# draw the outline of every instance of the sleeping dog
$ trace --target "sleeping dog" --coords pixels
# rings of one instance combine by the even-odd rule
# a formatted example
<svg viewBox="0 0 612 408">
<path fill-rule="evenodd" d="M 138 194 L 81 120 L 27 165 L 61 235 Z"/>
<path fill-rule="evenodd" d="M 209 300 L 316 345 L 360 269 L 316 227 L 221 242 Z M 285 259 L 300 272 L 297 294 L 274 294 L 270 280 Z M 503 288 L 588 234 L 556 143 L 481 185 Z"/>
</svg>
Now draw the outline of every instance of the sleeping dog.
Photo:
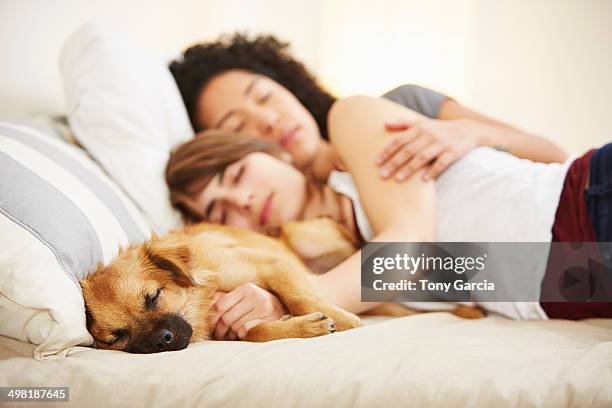
<svg viewBox="0 0 612 408">
<path fill-rule="evenodd" d="M 194 225 L 125 249 L 107 266 L 99 266 L 96 271 L 81 282 L 87 310 L 87 326 L 98 348 L 144 353 L 183 349 L 190 343 L 210 338 L 208 317 L 215 291 L 229 292 L 243 283 L 252 282 L 275 294 L 291 314 L 278 321 L 262 323 L 249 330 L 244 340 L 259 342 L 292 337 L 315 337 L 360 326 L 360 318 L 323 301 L 315 288 L 314 278 L 305 264 L 311 263 L 313 268 L 328 268 L 354 252 L 354 246 L 346 239 L 347 235 L 331 220 L 320 219 L 303 223 L 293 223 L 283 227 L 282 239 L 275 239 L 250 231 L 206 223 Z M 301 231 L 317 235 L 307 243 L 295 238 Z M 327 242 L 324 251 L 315 243 Z M 296 254 L 296 247 L 302 251 L 302 258 Z"/>
<path fill-rule="evenodd" d="M 327 271 L 357 251 L 355 245 L 339 224 L 325 218 L 303 222 L 290 223 L 282 227 L 279 239 L 246 230 L 205 223 L 190 226 L 162 237 L 153 236 L 148 242 L 123 249 L 109 265 L 99 265 L 96 271 L 81 282 L 86 306 L 87 326 L 98 348 L 120 350 L 136 353 L 148 353 L 183 349 L 190 343 L 210 338 L 211 330 L 209 317 L 215 291 L 229 292 L 244 283 L 252 282 L 275 294 L 291 313 L 278 321 L 261 323 L 249 330 L 245 337 L 246 341 L 260 342 L 293 337 L 306 338 L 324 335 L 361 326 L 360 319 L 353 314 L 325 302 L 318 293 L 314 276 L 310 270 Z M 405 315 L 415 313 L 387 305 L 381 309 L 382 314 Z"/>
</svg>

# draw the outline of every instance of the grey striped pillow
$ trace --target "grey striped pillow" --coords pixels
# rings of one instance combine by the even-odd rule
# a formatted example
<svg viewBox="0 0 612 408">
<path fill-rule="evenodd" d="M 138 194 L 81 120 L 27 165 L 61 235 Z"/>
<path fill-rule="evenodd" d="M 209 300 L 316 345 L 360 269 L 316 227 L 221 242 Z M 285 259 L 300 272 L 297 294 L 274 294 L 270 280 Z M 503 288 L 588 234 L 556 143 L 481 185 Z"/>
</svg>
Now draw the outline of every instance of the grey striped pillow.
<svg viewBox="0 0 612 408">
<path fill-rule="evenodd" d="M 0 122 L 0 241 L 0 335 L 36 344 L 35 357 L 40 359 L 63 352 L 70 346 L 91 344 L 92 340 L 85 326 L 84 305 L 78 281 L 94 268 L 99 261 L 108 262 L 116 255 L 120 246 L 144 240 L 150 234 L 150 228 L 137 208 L 129 199 L 82 150 L 53 138 L 33 128 Z"/>
</svg>

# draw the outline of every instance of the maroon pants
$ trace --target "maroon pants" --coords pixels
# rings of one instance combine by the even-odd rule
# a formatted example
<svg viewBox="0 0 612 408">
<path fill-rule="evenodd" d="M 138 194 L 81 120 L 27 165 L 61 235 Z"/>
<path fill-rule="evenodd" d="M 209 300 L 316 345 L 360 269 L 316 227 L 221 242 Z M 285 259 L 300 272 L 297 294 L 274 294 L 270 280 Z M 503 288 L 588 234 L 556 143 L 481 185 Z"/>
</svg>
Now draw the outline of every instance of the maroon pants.
<svg viewBox="0 0 612 408">
<path fill-rule="evenodd" d="M 589 177 L 590 161 L 594 151 L 593 149 L 573 162 L 568 170 L 563 187 L 552 230 L 552 242 L 596 242 L 597 240 L 589 214 L 586 201 L 586 188 Z M 541 302 L 541 306 L 550 318 L 558 318 L 575 320 L 596 317 L 612 317 L 612 302 Z M 556 285 L 557 277 L 551 275 L 549 270 L 544 276 L 543 287 L 550 285 Z"/>
</svg>

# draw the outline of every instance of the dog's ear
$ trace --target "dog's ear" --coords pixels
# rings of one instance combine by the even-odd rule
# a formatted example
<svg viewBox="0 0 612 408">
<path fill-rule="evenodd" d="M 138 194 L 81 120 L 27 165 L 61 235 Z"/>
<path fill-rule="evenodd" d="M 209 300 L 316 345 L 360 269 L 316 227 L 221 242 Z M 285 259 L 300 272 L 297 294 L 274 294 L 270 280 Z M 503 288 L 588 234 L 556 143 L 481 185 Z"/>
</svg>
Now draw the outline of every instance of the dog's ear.
<svg viewBox="0 0 612 408">
<path fill-rule="evenodd" d="M 191 275 L 189 268 L 192 254 L 188 244 L 182 244 L 178 243 L 173 245 L 164 245 L 158 242 L 152 241 L 143 246 L 143 252 L 146 260 L 152 264 L 156 268 L 169 272 L 172 279 L 180 286 L 184 287 L 195 286 L 195 283 Z"/>
</svg>

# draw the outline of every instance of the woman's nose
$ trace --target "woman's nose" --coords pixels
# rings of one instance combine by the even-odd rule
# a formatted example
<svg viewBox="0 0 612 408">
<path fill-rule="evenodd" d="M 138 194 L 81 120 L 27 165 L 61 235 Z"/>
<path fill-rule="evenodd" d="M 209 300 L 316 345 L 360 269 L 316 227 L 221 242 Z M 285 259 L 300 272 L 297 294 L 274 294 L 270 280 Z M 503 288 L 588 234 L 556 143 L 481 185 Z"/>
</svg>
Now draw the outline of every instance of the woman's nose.
<svg viewBox="0 0 612 408">
<path fill-rule="evenodd" d="M 269 136 L 274 134 L 275 127 L 278 121 L 279 115 L 275 111 L 268 109 L 262 109 L 258 112 L 257 119 L 257 124 L 258 130 L 261 134 L 265 136 Z"/>
<path fill-rule="evenodd" d="M 253 193 L 247 193 L 243 202 L 242 207 L 244 210 L 250 212 L 252 209 L 252 207 L 254 195 Z"/>
<path fill-rule="evenodd" d="M 233 192 L 232 193 L 231 201 L 242 211 L 249 212 L 252 210 L 253 206 L 254 193 L 240 189 Z"/>
</svg>

